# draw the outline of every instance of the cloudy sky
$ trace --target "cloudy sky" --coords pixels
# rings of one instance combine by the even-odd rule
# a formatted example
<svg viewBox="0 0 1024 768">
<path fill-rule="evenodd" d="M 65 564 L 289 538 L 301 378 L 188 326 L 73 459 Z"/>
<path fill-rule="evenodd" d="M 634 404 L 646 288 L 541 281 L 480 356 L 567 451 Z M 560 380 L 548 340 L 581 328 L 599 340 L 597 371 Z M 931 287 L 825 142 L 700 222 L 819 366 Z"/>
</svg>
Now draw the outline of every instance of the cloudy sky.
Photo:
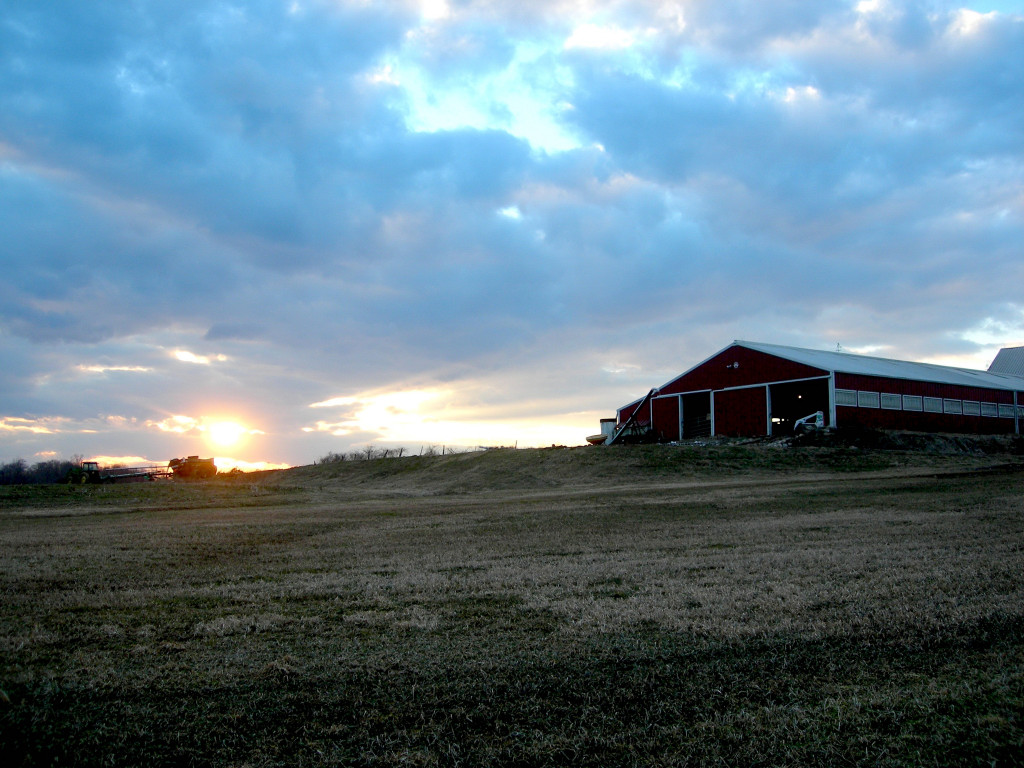
<svg viewBox="0 0 1024 768">
<path fill-rule="evenodd" d="M 252 464 L 300 464 L 368 444 L 405 446 L 578 444 L 618 407 L 739 338 L 985 368 L 1001 345 L 1024 345 L 1024 1 L 761 0 L 407 0 L 194 0 L 4 0 L 0 22 L 0 460 L 94 457 L 161 461 L 192 453 Z"/>
</svg>

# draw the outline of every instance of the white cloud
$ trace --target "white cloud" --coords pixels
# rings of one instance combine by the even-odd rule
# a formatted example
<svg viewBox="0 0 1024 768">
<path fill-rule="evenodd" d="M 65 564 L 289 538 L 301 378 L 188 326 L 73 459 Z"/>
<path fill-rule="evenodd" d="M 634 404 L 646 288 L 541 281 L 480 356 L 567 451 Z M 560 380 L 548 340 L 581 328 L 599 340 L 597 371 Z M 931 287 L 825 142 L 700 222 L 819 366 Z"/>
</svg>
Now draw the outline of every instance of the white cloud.
<svg viewBox="0 0 1024 768">
<path fill-rule="evenodd" d="M 179 414 L 171 416 L 159 421 L 147 421 L 145 426 L 155 428 L 163 432 L 168 432 L 181 434 L 193 431 L 199 428 L 200 424 L 199 420 L 195 418 Z"/>
<path fill-rule="evenodd" d="M 198 355 L 187 350 L 177 349 L 171 353 L 174 358 L 179 361 L 193 364 L 204 365 L 209 365 L 214 362 L 223 362 L 228 359 L 224 354 L 208 355 Z"/>
<path fill-rule="evenodd" d="M 972 37 L 978 34 L 988 25 L 996 21 L 997 14 L 995 12 L 981 13 L 965 8 L 958 10 L 949 28 L 952 34 L 964 37 Z"/>
<path fill-rule="evenodd" d="M 613 50 L 627 49 L 634 45 L 635 37 L 632 32 L 613 26 L 601 26 L 594 24 L 585 24 L 576 28 L 566 40 L 563 46 L 568 50 L 576 48 Z"/>
<path fill-rule="evenodd" d="M 52 434 L 60 430 L 53 426 L 50 420 L 32 419 L 28 419 L 17 417 L 0 417 L 0 432 L 28 432 L 36 434 Z"/>
<path fill-rule="evenodd" d="M 84 372 L 101 374 L 109 372 L 118 372 L 147 373 L 153 371 L 153 367 L 143 366 L 113 366 L 107 365 L 95 364 L 93 365 L 79 365 L 78 369 Z"/>
</svg>

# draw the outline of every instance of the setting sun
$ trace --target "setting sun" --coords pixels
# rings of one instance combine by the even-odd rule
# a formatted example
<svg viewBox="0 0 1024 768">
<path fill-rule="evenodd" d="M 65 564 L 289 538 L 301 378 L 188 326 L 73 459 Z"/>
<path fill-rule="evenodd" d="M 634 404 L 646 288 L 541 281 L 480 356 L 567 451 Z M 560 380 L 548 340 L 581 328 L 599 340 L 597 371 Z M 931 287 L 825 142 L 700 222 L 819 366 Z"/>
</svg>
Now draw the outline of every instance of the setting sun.
<svg viewBox="0 0 1024 768">
<path fill-rule="evenodd" d="M 210 424 L 206 429 L 209 441 L 218 446 L 226 447 L 236 445 L 244 435 L 249 434 L 250 430 L 236 422 L 226 421 Z"/>
</svg>

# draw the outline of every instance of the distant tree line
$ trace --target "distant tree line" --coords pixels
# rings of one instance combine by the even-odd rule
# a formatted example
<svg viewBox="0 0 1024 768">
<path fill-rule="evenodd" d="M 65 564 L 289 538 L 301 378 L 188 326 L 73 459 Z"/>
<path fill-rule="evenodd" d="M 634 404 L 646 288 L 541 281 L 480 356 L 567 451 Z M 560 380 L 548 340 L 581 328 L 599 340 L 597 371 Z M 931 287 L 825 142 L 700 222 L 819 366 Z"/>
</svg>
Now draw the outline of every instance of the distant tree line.
<svg viewBox="0 0 1024 768">
<path fill-rule="evenodd" d="M 347 453 L 335 452 L 330 452 L 316 460 L 313 464 L 327 464 L 348 461 L 363 461 L 384 458 L 398 458 L 404 455 L 406 449 L 402 447 L 398 448 L 376 448 L 371 445 L 364 448 Z"/>
<path fill-rule="evenodd" d="M 23 459 L 18 459 L 0 464 L 0 485 L 51 484 L 63 482 L 71 469 L 81 463 L 82 457 L 74 456 L 68 460 L 55 459 L 42 461 L 30 465 Z"/>
<path fill-rule="evenodd" d="M 346 453 L 331 452 L 314 461 L 314 464 L 327 464 L 348 461 L 364 461 L 377 459 L 400 458 L 406 454 L 406 448 L 402 447 L 394 448 L 380 448 L 368 445 L 369 446 Z M 460 450 L 450 447 L 427 446 L 420 448 L 419 456 L 435 456 L 452 454 L 464 452 L 473 449 L 465 448 Z"/>
</svg>

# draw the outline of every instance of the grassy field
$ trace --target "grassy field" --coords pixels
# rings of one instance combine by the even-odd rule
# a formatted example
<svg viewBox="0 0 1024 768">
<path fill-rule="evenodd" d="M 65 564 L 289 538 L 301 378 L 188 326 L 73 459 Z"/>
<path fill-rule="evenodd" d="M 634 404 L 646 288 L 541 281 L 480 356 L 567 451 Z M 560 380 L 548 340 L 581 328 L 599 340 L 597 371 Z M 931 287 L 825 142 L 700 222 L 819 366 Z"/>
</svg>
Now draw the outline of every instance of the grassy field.
<svg viewBox="0 0 1024 768">
<path fill-rule="evenodd" d="M 1019 456 L 736 445 L 511 451 L 328 464 L 203 483 L 0 488 L 0 765 L 198 765 L 631 766 L 736 765 L 1006 766 L 1024 764 L 1024 464 Z"/>
</svg>

